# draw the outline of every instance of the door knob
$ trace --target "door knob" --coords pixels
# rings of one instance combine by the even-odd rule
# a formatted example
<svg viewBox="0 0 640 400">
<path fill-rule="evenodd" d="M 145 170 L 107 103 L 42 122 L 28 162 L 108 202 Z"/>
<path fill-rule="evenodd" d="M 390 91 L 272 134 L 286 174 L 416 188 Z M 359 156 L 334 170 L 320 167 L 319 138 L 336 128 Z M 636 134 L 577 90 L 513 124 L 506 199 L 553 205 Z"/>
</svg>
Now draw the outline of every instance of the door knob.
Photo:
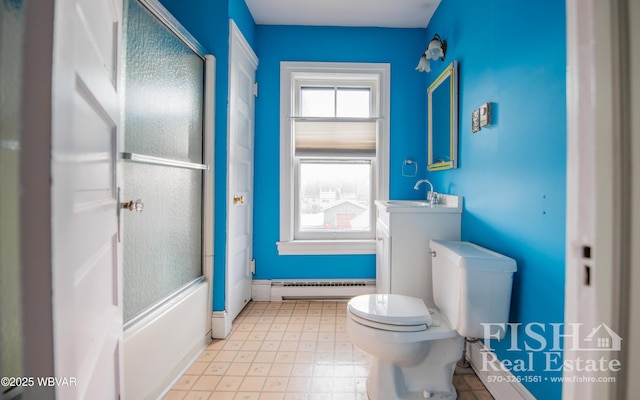
<svg viewBox="0 0 640 400">
<path fill-rule="evenodd" d="M 125 203 L 122 203 L 121 206 L 122 209 L 126 209 L 130 211 L 134 211 L 138 213 L 142 212 L 144 208 L 144 203 L 142 199 L 138 199 L 134 201 L 133 200 Z"/>
<path fill-rule="evenodd" d="M 235 204 L 239 203 L 243 203 L 245 202 L 245 198 L 244 195 L 234 195 L 233 199 L 233 203 Z"/>
</svg>

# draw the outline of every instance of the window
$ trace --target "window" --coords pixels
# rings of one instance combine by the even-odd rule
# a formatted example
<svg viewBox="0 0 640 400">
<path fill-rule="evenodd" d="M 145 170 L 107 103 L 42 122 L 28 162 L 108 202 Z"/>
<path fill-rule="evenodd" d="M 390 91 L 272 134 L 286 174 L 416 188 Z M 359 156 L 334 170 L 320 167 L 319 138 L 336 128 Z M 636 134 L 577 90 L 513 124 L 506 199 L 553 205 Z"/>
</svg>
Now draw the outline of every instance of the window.
<svg viewBox="0 0 640 400">
<path fill-rule="evenodd" d="M 375 252 L 375 199 L 388 197 L 388 118 L 389 66 L 385 64 L 281 63 L 281 170 L 280 239 L 278 249 L 280 254 L 363 254 Z"/>
</svg>

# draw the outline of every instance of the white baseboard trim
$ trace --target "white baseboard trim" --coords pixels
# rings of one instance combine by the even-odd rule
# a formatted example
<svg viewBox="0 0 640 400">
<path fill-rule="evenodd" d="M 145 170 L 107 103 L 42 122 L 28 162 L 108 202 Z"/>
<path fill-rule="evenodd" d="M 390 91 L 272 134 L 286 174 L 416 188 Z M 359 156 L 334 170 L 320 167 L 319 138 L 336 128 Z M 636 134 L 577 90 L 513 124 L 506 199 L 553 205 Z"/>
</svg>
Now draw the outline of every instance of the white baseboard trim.
<svg viewBox="0 0 640 400">
<path fill-rule="evenodd" d="M 252 301 L 271 301 L 271 280 L 252 280 Z"/>
<path fill-rule="evenodd" d="M 277 302 L 287 300 L 326 300 L 349 299 L 358 295 L 375 293 L 375 279 L 369 279 L 354 278 L 350 279 L 291 279 L 269 280 L 252 280 L 252 301 L 268 301 Z"/>
<path fill-rule="evenodd" d="M 376 292 L 375 279 L 293 279 L 271 280 L 270 301 L 299 300 L 346 300 L 362 294 L 371 294 Z"/>
<path fill-rule="evenodd" d="M 212 339 L 224 339 L 230 334 L 232 326 L 232 321 L 227 312 L 225 311 L 213 311 L 212 314 L 211 327 L 212 325 Z"/>
<path fill-rule="evenodd" d="M 476 374 L 496 400 L 536 400 L 536 398 L 527 390 L 523 384 L 515 379 L 513 374 L 509 371 L 505 371 L 501 369 L 497 371 L 492 370 L 488 371 L 483 371 L 483 353 L 492 351 L 486 347 L 482 341 L 473 343 L 469 343 L 467 357 L 470 362 L 472 367 Z M 490 382 L 489 376 L 495 377 Z"/>
</svg>

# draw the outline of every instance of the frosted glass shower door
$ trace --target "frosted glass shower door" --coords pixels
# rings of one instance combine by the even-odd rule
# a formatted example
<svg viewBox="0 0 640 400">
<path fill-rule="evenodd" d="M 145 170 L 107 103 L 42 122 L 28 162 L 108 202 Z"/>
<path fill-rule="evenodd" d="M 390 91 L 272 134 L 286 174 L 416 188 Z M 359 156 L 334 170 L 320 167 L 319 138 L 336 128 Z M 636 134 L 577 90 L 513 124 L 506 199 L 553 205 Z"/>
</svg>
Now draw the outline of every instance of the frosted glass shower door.
<svg viewBox="0 0 640 400">
<path fill-rule="evenodd" d="M 142 212 L 123 210 L 124 320 L 130 320 L 202 276 L 202 202 L 203 170 L 207 168 L 203 163 L 203 120 L 204 60 L 153 16 L 135 0 L 126 1 L 125 14 L 125 134 L 123 158 L 123 170 L 124 184 L 121 195 L 121 202 L 141 200 Z"/>
</svg>

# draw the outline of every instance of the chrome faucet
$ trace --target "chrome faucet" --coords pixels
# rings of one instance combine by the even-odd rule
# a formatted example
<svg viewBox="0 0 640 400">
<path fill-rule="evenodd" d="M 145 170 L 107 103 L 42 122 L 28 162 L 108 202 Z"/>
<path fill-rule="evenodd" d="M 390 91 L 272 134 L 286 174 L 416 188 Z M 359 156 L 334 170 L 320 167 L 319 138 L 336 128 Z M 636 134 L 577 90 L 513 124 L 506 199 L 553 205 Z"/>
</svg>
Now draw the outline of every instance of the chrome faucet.
<svg viewBox="0 0 640 400">
<path fill-rule="evenodd" d="M 438 193 L 434 192 L 432 183 L 428 180 L 426 179 L 421 179 L 415 184 L 414 189 L 415 190 L 419 190 L 419 187 L 421 183 L 425 183 L 429 184 L 430 188 L 430 190 L 427 194 L 426 198 L 428 202 L 430 205 L 434 205 L 438 203 Z"/>
</svg>

